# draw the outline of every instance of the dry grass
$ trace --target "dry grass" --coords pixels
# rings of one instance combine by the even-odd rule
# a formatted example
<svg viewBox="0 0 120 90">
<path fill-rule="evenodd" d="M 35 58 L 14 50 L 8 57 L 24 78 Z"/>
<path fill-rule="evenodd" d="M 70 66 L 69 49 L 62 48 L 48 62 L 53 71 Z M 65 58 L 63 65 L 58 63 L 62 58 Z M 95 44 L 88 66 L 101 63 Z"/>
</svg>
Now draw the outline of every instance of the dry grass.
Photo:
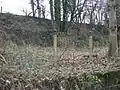
<svg viewBox="0 0 120 90">
<path fill-rule="evenodd" d="M 55 83 L 54 80 L 58 78 L 69 78 L 70 76 L 74 77 L 79 76 L 85 73 L 93 74 L 98 72 L 103 73 L 120 69 L 119 58 L 120 57 L 113 57 L 112 59 L 108 59 L 106 56 L 107 48 L 103 47 L 104 48 L 97 48 L 94 50 L 94 54 L 92 58 L 89 58 L 88 51 L 88 49 L 82 49 L 77 50 L 73 48 L 69 47 L 70 48 L 58 48 L 58 52 L 56 58 L 56 60 L 53 59 L 55 59 L 53 55 L 53 48 L 49 47 L 37 47 L 29 45 L 19 46 L 10 42 L 5 50 L 5 52 L 6 52 L 4 56 L 6 59 L 8 63 L 8 64 L 3 65 L 0 70 L 1 71 L 0 76 L 0 85 L 1 83 L 1 82 L 5 82 L 1 85 L 0 90 L 3 90 L 1 87 L 3 88 L 3 86 L 7 88 L 6 90 L 13 90 L 9 88 L 15 88 L 15 90 L 48 90 L 46 89 L 41 89 L 42 84 L 41 80 L 42 81 L 45 83 L 45 79 L 46 77 L 50 84 L 50 82 Z"/>
<path fill-rule="evenodd" d="M 114 57 L 111 59 L 106 58 L 107 48 L 103 47 L 94 49 L 93 57 L 91 59 L 89 56 L 88 49 L 84 49 L 86 48 L 79 50 L 81 49 L 77 50 L 75 49 L 70 47 L 66 48 L 58 48 L 57 52 L 58 52 L 56 57 L 54 59 L 53 52 L 53 48 L 51 47 L 37 47 L 29 45 L 19 46 L 15 45 L 17 44 L 10 43 L 9 44 L 5 51 L 6 53 L 6 59 L 9 65 L 9 66 L 13 66 L 17 67 L 21 70 L 27 70 L 31 71 L 31 74 L 34 70 L 36 73 L 40 73 L 45 74 L 45 73 L 49 76 L 50 73 L 53 77 L 54 75 L 52 74 L 58 74 L 62 76 L 68 76 L 69 73 L 80 74 L 87 72 L 91 73 L 98 72 L 103 72 L 116 69 L 119 69 L 119 65 L 115 65 L 119 63 L 118 59 L 114 60 L 112 59 L 116 59 Z"/>
</svg>

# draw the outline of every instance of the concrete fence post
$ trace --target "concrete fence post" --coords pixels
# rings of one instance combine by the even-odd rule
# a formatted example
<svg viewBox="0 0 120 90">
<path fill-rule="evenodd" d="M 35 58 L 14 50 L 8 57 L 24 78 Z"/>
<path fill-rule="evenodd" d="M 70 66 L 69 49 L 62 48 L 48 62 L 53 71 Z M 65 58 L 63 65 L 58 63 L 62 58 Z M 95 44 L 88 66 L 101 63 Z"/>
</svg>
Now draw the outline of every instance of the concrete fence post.
<svg viewBox="0 0 120 90">
<path fill-rule="evenodd" d="M 93 35 L 92 37 L 91 33 L 90 31 L 89 42 L 89 53 L 90 57 L 92 57 L 93 51 Z"/>
<path fill-rule="evenodd" d="M 55 58 L 53 59 L 56 59 L 57 53 L 57 35 L 55 30 L 53 37 L 53 46 L 54 50 L 53 54 L 54 52 L 54 56 Z"/>
</svg>

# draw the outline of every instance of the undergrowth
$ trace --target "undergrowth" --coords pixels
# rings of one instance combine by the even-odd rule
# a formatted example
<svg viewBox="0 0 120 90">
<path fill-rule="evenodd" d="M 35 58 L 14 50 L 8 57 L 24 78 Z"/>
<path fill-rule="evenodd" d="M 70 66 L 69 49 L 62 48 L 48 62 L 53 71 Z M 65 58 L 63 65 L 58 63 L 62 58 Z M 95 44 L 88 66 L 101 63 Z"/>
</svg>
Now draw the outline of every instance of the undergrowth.
<svg viewBox="0 0 120 90">
<path fill-rule="evenodd" d="M 44 47 L 28 45 L 25 44 L 21 46 L 19 46 L 11 42 L 10 41 L 5 49 L 3 56 L 4 56 L 8 64 L 5 64 L 1 66 L 0 71 L 0 90 L 89 90 L 90 87 L 93 90 L 101 90 L 105 89 L 106 85 L 105 81 L 107 77 L 104 77 L 106 74 L 108 70 L 116 70 L 114 69 L 115 63 L 116 62 L 112 60 L 108 60 L 105 56 L 106 50 L 108 50 L 104 47 L 103 49 L 99 48 L 95 49 L 94 51 L 97 56 L 90 58 L 89 57 L 88 49 L 79 49 L 77 50 L 74 48 L 69 47 L 65 48 L 58 48 L 58 52 L 56 57 L 53 56 L 53 48 L 51 47 Z M 115 84 L 118 84 L 117 80 Z M 98 73 L 97 75 L 94 73 Z"/>
</svg>

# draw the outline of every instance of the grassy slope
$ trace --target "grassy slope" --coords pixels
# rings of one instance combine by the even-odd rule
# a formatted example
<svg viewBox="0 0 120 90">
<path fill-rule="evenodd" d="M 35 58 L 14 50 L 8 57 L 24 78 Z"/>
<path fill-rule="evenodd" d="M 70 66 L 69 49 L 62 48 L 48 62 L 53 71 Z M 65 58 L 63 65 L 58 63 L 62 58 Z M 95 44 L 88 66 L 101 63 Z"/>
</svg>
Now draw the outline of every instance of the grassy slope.
<svg viewBox="0 0 120 90">
<path fill-rule="evenodd" d="M 37 45 L 46 46 L 44 45 L 50 46 L 52 42 L 52 35 L 53 33 L 51 31 L 52 27 L 51 25 L 51 21 L 47 19 L 27 17 L 25 16 L 20 16 L 7 13 L 8 14 L 0 14 L 0 26 L 1 30 L 2 30 L 9 36 L 7 37 L 10 41 L 11 40 L 18 45 L 22 45 L 23 43 L 23 42 L 27 44 Z M 77 24 L 77 26 L 80 29 L 76 28 L 76 24 L 75 26 L 74 24 L 69 27 L 70 32 L 69 32 L 74 38 L 75 36 L 74 40 L 72 37 L 71 41 L 75 43 L 76 46 L 80 46 L 87 45 L 89 33 L 89 25 L 85 24 L 80 27 L 80 24 Z M 93 30 L 93 34 L 95 42 L 99 42 L 101 43 L 106 41 L 105 37 L 103 32 L 106 32 L 105 26 L 103 29 L 103 26 L 95 26 L 95 28 L 97 29 Z M 62 38 L 62 37 L 60 34 L 59 36 Z M 70 38 L 68 35 L 68 39 Z M 65 41 L 61 42 L 64 43 L 64 42 Z M 99 29 L 97 28 L 99 27 Z M 77 35 L 78 34 L 80 35 Z"/>
</svg>

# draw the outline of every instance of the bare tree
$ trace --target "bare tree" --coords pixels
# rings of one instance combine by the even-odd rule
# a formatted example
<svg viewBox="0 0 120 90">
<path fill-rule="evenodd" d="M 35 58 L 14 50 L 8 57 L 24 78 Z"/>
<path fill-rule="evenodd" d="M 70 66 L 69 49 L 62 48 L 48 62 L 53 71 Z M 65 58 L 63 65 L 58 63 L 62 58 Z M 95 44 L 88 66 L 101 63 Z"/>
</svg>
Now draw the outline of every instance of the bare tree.
<svg viewBox="0 0 120 90">
<path fill-rule="evenodd" d="M 42 5 L 42 17 L 45 18 L 45 7 L 46 6 Z"/>
<path fill-rule="evenodd" d="M 29 16 L 33 13 L 27 10 L 28 9 L 23 9 L 22 12 L 26 15 L 24 16 Z"/>
<path fill-rule="evenodd" d="M 50 11 L 51 17 L 52 27 L 53 32 L 54 30 L 54 18 L 53 5 L 53 0 L 50 0 Z"/>
<path fill-rule="evenodd" d="M 34 0 L 30 0 L 31 7 L 32 9 L 33 17 L 35 17 L 35 9 L 34 4 L 35 6 Z"/>
<path fill-rule="evenodd" d="M 115 0 L 108 0 L 109 14 L 109 50 L 108 55 L 111 56 L 115 55 L 118 51 L 117 37 L 117 28 L 116 25 L 117 27 L 116 23 L 117 19 L 116 18 L 116 11 L 115 4 L 116 6 Z"/>
<path fill-rule="evenodd" d="M 72 25 L 70 24 L 71 22 L 75 24 L 78 23 L 84 23 L 82 22 L 92 24 L 91 26 L 95 24 L 104 24 L 105 21 L 106 23 L 108 18 L 107 15 L 106 4 L 106 0 L 60 0 L 63 2 L 59 3 L 61 2 L 57 0 L 54 0 L 54 4 L 53 8 L 54 6 L 53 10 L 54 8 L 53 12 L 55 9 L 55 17 L 54 15 L 53 19 L 54 17 L 57 22 L 56 23 L 60 25 L 59 22 L 61 22 L 61 31 L 67 32 L 66 31 L 70 28 L 68 27 Z M 70 23 L 67 22 L 70 21 Z M 60 3 L 59 5 L 57 4 Z M 60 8 L 61 7 L 61 11 Z M 61 21 L 60 19 L 61 17 Z M 61 3 L 61 6 L 60 5 Z M 61 12 L 63 13 L 60 13 Z"/>
<path fill-rule="evenodd" d="M 55 14 L 54 12 L 55 16 L 55 19 L 58 31 L 62 30 L 61 29 L 60 25 L 61 23 L 61 0 L 54 0 L 54 8 Z"/>
<path fill-rule="evenodd" d="M 116 0 L 116 13 L 117 23 L 117 27 L 118 31 L 117 29 L 117 35 L 118 47 L 118 51 L 120 54 L 120 0 Z"/>
<path fill-rule="evenodd" d="M 41 17 L 41 9 L 40 0 L 36 0 L 37 4 L 38 16 L 40 19 Z"/>
</svg>

